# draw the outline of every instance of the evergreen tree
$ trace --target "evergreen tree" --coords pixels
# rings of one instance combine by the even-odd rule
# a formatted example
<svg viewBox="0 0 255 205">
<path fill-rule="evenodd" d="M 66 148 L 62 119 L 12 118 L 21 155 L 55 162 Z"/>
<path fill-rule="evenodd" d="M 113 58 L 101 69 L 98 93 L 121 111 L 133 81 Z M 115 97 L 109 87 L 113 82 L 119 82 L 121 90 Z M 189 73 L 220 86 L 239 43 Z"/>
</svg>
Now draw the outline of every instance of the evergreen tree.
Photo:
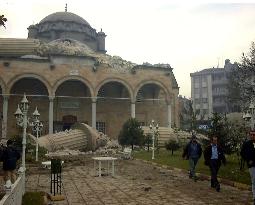
<svg viewBox="0 0 255 205">
<path fill-rule="evenodd" d="M 139 122 L 134 118 L 132 118 L 125 122 L 120 133 L 118 137 L 118 140 L 121 145 L 131 145 L 133 150 L 134 145 L 142 145 L 144 142 L 144 134 Z"/>
<path fill-rule="evenodd" d="M 223 117 L 221 116 L 217 113 L 213 113 L 213 117 L 211 119 L 211 126 L 209 130 L 208 131 L 208 136 L 210 137 L 217 136 L 219 144 L 221 145 L 225 153 L 229 154 L 233 153 L 237 153 L 240 151 L 240 147 L 246 136 L 246 129 L 244 125 L 240 125 L 229 122 L 225 116 Z"/>
</svg>

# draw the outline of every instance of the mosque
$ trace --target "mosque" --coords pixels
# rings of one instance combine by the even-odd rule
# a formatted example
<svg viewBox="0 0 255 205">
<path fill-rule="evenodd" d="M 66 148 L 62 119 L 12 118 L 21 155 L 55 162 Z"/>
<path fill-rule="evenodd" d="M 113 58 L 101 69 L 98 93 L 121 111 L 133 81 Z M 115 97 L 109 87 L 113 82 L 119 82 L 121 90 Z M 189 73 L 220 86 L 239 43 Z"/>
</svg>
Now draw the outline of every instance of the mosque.
<svg viewBox="0 0 255 205">
<path fill-rule="evenodd" d="M 2 138 L 7 138 L 16 135 L 19 131 L 14 114 L 25 92 L 29 103 L 28 115 L 31 116 L 37 106 L 40 114 L 40 119 L 43 123 L 43 134 L 50 134 L 69 129 L 75 122 L 83 122 L 113 138 L 117 138 L 124 122 L 130 118 L 135 118 L 144 126 L 148 126 L 153 118 L 161 127 L 179 126 L 178 99 L 179 88 L 174 75 L 173 70 L 169 64 L 156 64 L 144 63 L 140 65 L 124 60 L 120 57 L 108 55 L 105 46 L 106 35 L 102 30 L 98 32 L 83 18 L 73 13 L 65 11 L 51 14 L 42 19 L 38 24 L 28 26 L 28 39 L 0 38 L 0 105 Z"/>
</svg>

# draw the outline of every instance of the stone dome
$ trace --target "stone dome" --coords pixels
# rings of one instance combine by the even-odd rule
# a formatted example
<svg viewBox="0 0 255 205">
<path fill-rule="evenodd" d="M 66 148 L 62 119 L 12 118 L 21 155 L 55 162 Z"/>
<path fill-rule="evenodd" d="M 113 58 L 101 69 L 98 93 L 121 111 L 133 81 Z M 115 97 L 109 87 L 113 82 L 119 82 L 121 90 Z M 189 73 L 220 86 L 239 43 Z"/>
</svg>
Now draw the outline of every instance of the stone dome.
<svg viewBox="0 0 255 205">
<path fill-rule="evenodd" d="M 86 25 L 90 26 L 88 22 L 86 20 L 79 16 L 73 13 L 69 12 L 58 12 L 51 14 L 42 19 L 39 24 L 45 23 L 48 22 L 57 22 L 61 21 L 68 22 L 72 22 L 74 23 Z"/>
<path fill-rule="evenodd" d="M 28 28 L 28 39 L 39 39 L 41 42 L 48 43 L 58 39 L 73 39 L 82 43 L 90 47 L 93 51 L 97 51 L 102 53 L 106 53 L 105 46 L 105 37 L 106 37 L 105 33 L 101 31 L 97 33 L 96 29 L 92 28 L 88 22 L 81 17 L 73 13 L 65 11 L 66 12 L 59 12 L 53 13 L 49 15 L 44 18 L 38 23 L 34 25 L 30 25 Z"/>
</svg>

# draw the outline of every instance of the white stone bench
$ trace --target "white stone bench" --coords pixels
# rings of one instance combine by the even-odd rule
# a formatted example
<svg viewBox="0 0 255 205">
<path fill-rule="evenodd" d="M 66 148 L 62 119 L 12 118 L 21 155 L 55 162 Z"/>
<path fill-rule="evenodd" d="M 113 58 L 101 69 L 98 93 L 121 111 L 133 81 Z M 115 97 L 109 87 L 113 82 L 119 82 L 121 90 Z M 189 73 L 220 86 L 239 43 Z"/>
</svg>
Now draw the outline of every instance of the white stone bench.
<svg viewBox="0 0 255 205">
<path fill-rule="evenodd" d="M 132 149 L 127 147 L 125 147 L 123 151 L 124 152 L 120 152 L 122 153 L 122 158 L 125 159 L 131 159 L 132 157 Z"/>
</svg>

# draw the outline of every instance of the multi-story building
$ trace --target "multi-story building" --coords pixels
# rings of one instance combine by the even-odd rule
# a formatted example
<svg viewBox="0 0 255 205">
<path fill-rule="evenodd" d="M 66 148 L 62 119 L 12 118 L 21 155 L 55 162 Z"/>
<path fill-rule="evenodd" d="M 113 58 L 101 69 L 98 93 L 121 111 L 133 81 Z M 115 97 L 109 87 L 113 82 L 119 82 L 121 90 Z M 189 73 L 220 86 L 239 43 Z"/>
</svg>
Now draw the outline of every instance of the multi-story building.
<svg viewBox="0 0 255 205">
<path fill-rule="evenodd" d="M 191 104 L 192 106 L 191 99 L 186 98 L 185 96 L 180 95 L 178 96 L 179 106 L 179 112 L 180 124 L 180 128 L 184 130 L 189 130 L 191 127 L 192 109 Z"/>
<path fill-rule="evenodd" d="M 238 106 L 234 106 L 229 103 L 227 99 L 228 97 L 228 88 L 229 84 L 228 77 L 231 72 L 232 68 L 237 65 L 236 63 L 232 64 L 229 59 L 226 58 L 224 68 L 211 68 L 202 70 L 198 72 L 192 73 L 190 74 L 191 78 L 191 95 L 193 107 L 194 110 L 197 114 L 197 120 L 207 120 L 211 117 L 214 112 L 225 114 L 226 113 L 235 112 L 239 110 Z"/>
</svg>

